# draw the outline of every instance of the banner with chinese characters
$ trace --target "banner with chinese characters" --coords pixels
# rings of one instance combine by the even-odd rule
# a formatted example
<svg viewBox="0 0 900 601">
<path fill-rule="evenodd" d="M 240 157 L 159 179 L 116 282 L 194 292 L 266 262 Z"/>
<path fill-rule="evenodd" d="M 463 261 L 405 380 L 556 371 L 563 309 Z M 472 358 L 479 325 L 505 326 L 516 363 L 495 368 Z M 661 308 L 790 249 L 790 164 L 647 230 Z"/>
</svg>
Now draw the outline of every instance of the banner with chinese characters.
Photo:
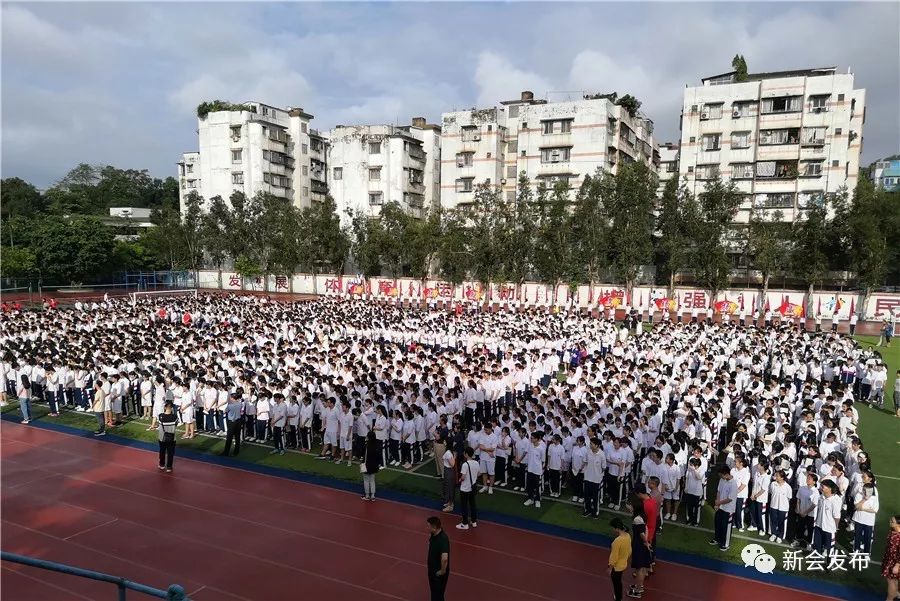
<svg viewBox="0 0 900 601">
<path fill-rule="evenodd" d="M 235 273 L 223 273 L 223 285 L 224 289 L 231 290 L 243 290 L 243 278 L 239 274 Z"/>
</svg>

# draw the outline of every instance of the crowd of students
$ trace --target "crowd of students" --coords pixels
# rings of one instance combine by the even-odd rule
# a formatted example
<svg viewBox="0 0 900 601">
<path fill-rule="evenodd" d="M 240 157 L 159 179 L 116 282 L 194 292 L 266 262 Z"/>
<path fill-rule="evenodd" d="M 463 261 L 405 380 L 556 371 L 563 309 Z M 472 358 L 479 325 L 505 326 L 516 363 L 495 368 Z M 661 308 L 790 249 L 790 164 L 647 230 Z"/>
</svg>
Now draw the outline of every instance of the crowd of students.
<svg viewBox="0 0 900 601">
<path fill-rule="evenodd" d="M 99 436 L 129 415 L 147 419 L 152 430 L 167 401 L 174 405 L 185 438 L 204 433 L 240 440 L 271 444 L 273 454 L 296 448 L 335 462 L 362 461 L 372 479 L 364 498 L 375 499 L 374 474 L 388 466 L 410 469 L 434 458 L 447 513 L 455 510 L 458 492 L 462 529 L 477 527 L 477 494 L 501 488 L 525 493 L 524 505 L 540 508 L 543 500 L 565 498 L 581 505 L 585 519 L 598 518 L 602 508 L 642 507 L 643 538 L 653 541 L 660 525 L 671 520 L 700 526 L 705 503 L 715 508 L 713 544 L 728 550 L 732 529 L 828 553 L 841 526 L 854 532 L 853 550 L 870 551 L 879 501 L 871 461 L 858 434 L 858 403 L 883 404 L 888 371 L 879 354 L 836 332 L 807 332 L 790 324 L 760 327 L 700 321 L 656 323 L 648 332 L 633 313 L 624 322 L 565 310 L 440 311 L 357 300 L 329 299 L 285 304 L 255 297 L 200 296 L 113 301 L 75 308 L 4 314 L 0 320 L 1 388 L 20 401 L 24 424 L 31 420 L 31 400 L 45 401 L 54 417 L 66 408 L 97 413 Z M 648 515 L 636 498 L 653 498 L 655 515 Z M 628 592 L 635 598 L 642 594 L 642 580 Z"/>
</svg>

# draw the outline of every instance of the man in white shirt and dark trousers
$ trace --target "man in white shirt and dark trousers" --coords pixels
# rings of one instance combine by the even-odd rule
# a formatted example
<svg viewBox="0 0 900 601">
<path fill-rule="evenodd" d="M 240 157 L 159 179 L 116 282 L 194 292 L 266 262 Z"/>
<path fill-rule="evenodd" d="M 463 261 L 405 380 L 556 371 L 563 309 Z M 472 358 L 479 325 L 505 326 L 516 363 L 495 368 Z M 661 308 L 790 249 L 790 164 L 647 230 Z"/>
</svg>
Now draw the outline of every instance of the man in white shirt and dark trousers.
<svg viewBox="0 0 900 601">
<path fill-rule="evenodd" d="M 606 460 L 603 452 L 600 447 L 600 440 L 597 438 L 592 438 L 590 444 L 590 450 L 587 454 L 584 470 L 584 517 L 591 516 L 598 517 L 601 492 L 601 484 L 603 480 L 604 471 L 606 467 Z"/>
<path fill-rule="evenodd" d="M 730 542 L 732 525 L 732 517 L 735 511 L 737 492 L 737 485 L 728 466 L 722 466 L 719 470 L 720 479 L 718 483 L 714 517 L 715 529 L 715 538 L 708 543 L 711 545 L 718 545 L 721 551 L 728 550 Z"/>
<path fill-rule="evenodd" d="M 275 393 L 273 396 L 275 402 L 270 411 L 270 418 L 271 422 L 273 439 L 275 447 L 271 452 L 273 454 L 285 455 L 284 447 L 283 432 L 287 419 L 287 408 L 283 393 Z"/>
<path fill-rule="evenodd" d="M 822 555 L 830 555 L 841 514 L 842 500 L 838 492 L 838 486 L 831 480 L 826 479 L 821 482 L 821 495 L 816 510 L 816 515 L 813 533 L 813 549 Z"/>
<path fill-rule="evenodd" d="M 465 449 L 465 458 L 460 470 L 460 488 L 461 511 L 462 522 L 456 526 L 458 529 L 467 530 L 471 527 L 477 527 L 477 510 L 475 496 L 475 483 L 478 477 L 479 469 L 479 463 L 473 459 L 474 451 L 470 446 Z"/>
<path fill-rule="evenodd" d="M 235 446 L 234 455 L 238 455 L 240 450 L 241 433 L 243 426 L 243 409 L 242 392 L 239 390 L 231 394 L 225 412 L 227 425 L 225 447 L 221 455 L 226 456 L 230 455 L 232 444 Z"/>
<path fill-rule="evenodd" d="M 530 439 L 531 447 L 528 451 L 527 457 L 526 478 L 526 491 L 527 499 L 523 504 L 527 506 L 533 505 L 538 508 L 542 507 L 540 501 L 543 477 L 546 455 L 546 448 L 544 444 L 541 440 L 541 432 L 536 432 L 532 434 Z"/>
</svg>

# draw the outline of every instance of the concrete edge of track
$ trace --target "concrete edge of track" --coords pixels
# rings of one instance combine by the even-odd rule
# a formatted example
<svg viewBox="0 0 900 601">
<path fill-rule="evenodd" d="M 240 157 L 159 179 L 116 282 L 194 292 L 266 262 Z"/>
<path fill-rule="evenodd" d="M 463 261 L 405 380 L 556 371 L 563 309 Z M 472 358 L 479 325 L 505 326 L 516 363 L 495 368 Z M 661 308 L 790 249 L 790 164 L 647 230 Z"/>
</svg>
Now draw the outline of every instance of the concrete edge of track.
<svg viewBox="0 0 900 601">
<path fill-rule="evenodd" d="M 763 574 L 737 564 L 682 552 L 659 549 L 656 557 L 665 562 L 685 565 L 722 574 L 851 601 L 881 601 L 884 596 L 853 587 L 779 573 Z M 212 464 L 240 469 L 256 473 L 349 492 L 358 493 L 360 484 L 281 468 L 271 467 L 189 450 L 178 450 L 178 457 Z M 520 529 L 557 537 L 599 547 L 610 548 L 612 538 L 607 536 L 554 525 L 493 511 L 478 511 L 484 520 Z M 156 452 L 157 447 L 151 443 L 108 434 L 101 438 L 94 438 L 90 431 L 64 425 L 41 421 L 32 421 L 29 426 L 132 448 Z M 378 495 L 389 500 L 429 509 L 440 510 L 440 502 L 422 496 L 386 489 Z M 2 414 L 1 420 L 17 424 L 20 419 L 16 414 Z"/>
</svg>

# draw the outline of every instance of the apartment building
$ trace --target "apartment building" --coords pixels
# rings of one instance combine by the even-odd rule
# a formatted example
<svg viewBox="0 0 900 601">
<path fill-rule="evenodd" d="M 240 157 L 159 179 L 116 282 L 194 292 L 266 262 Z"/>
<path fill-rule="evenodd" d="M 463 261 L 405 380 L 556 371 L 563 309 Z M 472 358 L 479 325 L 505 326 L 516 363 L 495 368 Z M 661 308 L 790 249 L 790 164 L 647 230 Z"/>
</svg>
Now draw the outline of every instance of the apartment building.
<svg viewBox="0 0 900 601">
<path fill-rule="evenodd" d="M 894 157 L 888 158 L 877 161 L 871 168 L 870 173 L 871 179 L 876 186 L 880 186 L 889 191 L 900 189 L 900 159 Z"/>
<path fill-rule="evenodd" d="M 401 127 L 390 125 L 339 125 L 328 132 L 328 164 L 330 168 L 328 186 L 343 223 L 350 223 L 348 212 L 361 212 L 374 216 L 380 214 L 381 207 L 388 202 L 396 202 L 414 217 L 421 218 L 433 204 L 439 202 L 440 170 L 440 132 L 438 126 L 428 125 L 424 118 L 414 118 L 411 126 Z"/>
<path fill-rule="evenodd" d="M 481 183 L 500 187 L 507 199 L 514 199 L 517 193 L 518 177 L 523 171 L 533 186 L 543 182 L 548 188 L 561 181 L 569 185 L 573 199 L 586 174 L 594 174 L 598 168 L 615 172 L 620 164 L 639 160 L 654 167 L 658 158 L 653 141 L 653 122 L 639 113 L 632 116 L 609 95 L 585 95 L 581 100 L 558 102 L 536 99 L 530 91 L 524 91 L 519 99 L 500 102 L 496 107 L 449 112 L 442 114 L 441 152 L 441 203 L 444 208 L 466 207 L 474 201 L 474 189 Z"/>
<path fill-rule="evenodd" d="M 250 197 L 259 192 L 267 192 L 290 201 L 300 209 L 327 192 L 325 174 L 327 170 L 325 139 L 309 127 L 313 116 L 298 108 L 283 109 L 257 102 L 248 102 L 241 105 L 231 105 L 232 110 L 213 111 L 198 117 L 198 151 L 183 154 L 178 166 L 181 202 L 192 191 L 199 193 L 206 203 L 217 195 L 228 201 L 233 192 L 239 191 Z"/>
<path fill-rule="evenodd" d="M 857 182 L 865 109 L 865 90 L 855 89 L 853 74 L 838 74 L 834 67 L 752 74 L 739 83 L 734 72 L 704 78 L 701 85 L 685 89 L 682 115 L 679 172 L 688 188 L 696 194 L 704 190 L 705 182 L 717 174 L 734 182 L 745 198 L 735 222 L 746 223 L 752 207 L 781 210 L 785 220 L 796 220 L 806 208 L 845 187 L 852 191 Z"/>
<path fill-rule="evenodd" d="M 658 145 L 657 150 L 659 158 L 657 169 L 657 173 L 659 181 L 659 194 L 661 195 L 668 181 L 678 176 L 679 148 L 679 144 L 668 142 Z"/>
</svg>

